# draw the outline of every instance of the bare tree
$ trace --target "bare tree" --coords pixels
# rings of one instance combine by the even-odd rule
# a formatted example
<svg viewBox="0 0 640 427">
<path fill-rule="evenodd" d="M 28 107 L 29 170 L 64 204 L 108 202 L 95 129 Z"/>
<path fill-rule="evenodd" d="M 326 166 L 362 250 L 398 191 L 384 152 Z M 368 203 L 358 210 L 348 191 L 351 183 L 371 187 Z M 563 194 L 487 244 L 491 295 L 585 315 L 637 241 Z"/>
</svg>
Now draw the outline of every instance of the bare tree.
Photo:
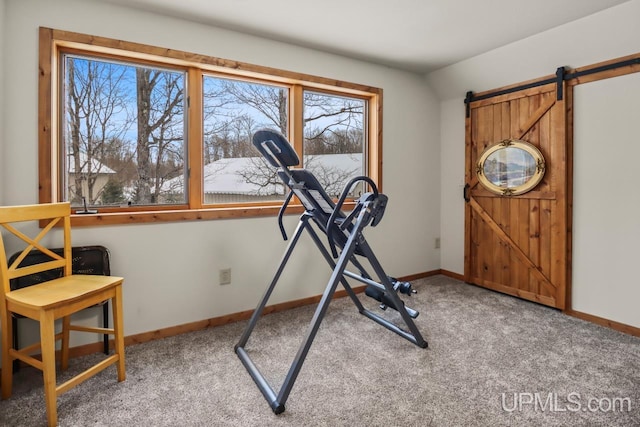
<svg viewBox="0 0 640 427">
<path fill-rule="evenodd" d="M 257 189 L 257 195 L 285 195 L 285 186 L 275 170 L 266 160 L 261 157 L 250 157 L 250 166 L 239 172 L 240 175 L 244 182 L 254 185 Z"/>
<path fill-rule="evenodd" d="M 305 115 L 304 113 L 305 133 L 305 141 L 313 141 L 317 139 L 330 138 L 327 134 L 331 134 L 341 131 L 355 128 L 362 129 L 363 125 L 364 103 L 363 101 L 350 98 L 327 95 L 309 91 L 305 91 L 304 95 Z"/>
<path fill-rule="evenodd" d="M 287 102 L 287 92 L 284 88 L 260 84 L 248 84 L 244 82 L 237 82 L 230 80 L 225 80 L 223 87 L 226 94 L 232 98 L 234 102 L 249 107 L 266 119 L 262 126 L 272 125 L 285 134 L 287 133 L 287 111 L 288 107 Z"/>
<path fill-rule="evenodd" d="M 66 57 L 66 109 L 65 113 L 67 132 L 66 139 L 68 154 L 67 176 L 73 175 L 73 184 L 69 183 L 69 200 L 75 204 L 80 204 L 84 196 L 89 204 L 94 204 L 100 197 L 100 188 L 95 187 L 99 174 L 105 172 L 107 168 L 102 161 L 110 141 L 121 138 L 132 124 L 127 114 L 127 94 L 125 86 L 125 72 L 123 68 L 110 63 Z"/>
<path fill-rule="evenodd" d="M 357 167 L 344 169 L 322 161 L 322 155 L 317 156 L 307 156 L 305 166 L 305 168 L 311 171 L 328 194 L 333 197 L 339 197 L 345 185 L 349 179 L 359 174 L 359 170 Z"/>
<path fill-rule="evenodd" d="M 121 186 L 127 185 L 135 180 L 137 173 L 137 167 L 135 163 L 135 153 L 133 149 L 133 145 L 129 141 L 118 138 L 109 139 L 105 144 L 105 148 L 102 159 L 102 162 L 115 172 L 116 178 L 118 182 Z"/>
<path fill-rule="evenodd" d="M 226 149 L 222 147 L 227 143 L 230 134 L 228 119 L 229 114 L 225 107 L 230 101 L 225 89 L 219 83 L 221 79 L 206 76 L 203 80 L 203 123 L 204 151 L 203 156 L 205 165 L 227 156 Z"/>
<path fill-rule="evenodd" d="M 172 142 L 183 140 L 182 131 L 175 127 L 182 126 L 184 83 L 184 78 L 182 74 L 148 68 L 137 67 L 136 72 L 137 119 L 137 139 L 136 150 L 137 178 L 134 184 L 134 201 L 139 204 L 158 203 L 159 187 L 157 181 L 163 177 L 158 177 L 157 173 L 162 174 L 160 164 L 164 159 L 164 152 Z"/>
</svg>

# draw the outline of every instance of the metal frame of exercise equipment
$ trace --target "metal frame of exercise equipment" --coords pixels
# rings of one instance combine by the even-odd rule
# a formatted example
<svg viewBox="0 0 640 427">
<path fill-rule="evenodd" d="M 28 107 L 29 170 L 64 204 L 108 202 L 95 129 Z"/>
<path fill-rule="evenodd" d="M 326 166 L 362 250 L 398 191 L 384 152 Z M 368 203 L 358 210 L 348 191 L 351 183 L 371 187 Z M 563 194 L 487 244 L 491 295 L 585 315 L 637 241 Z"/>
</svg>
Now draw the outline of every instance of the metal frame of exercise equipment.
<svg viewBox="0 0 640 427">
<path fill-rule="evenodd" d="M 362 233 L 365 227 L 377 225 L 382 218 L 387 202 L 387 197 L 379 192 L 374 182 L 366 176 L 356 177 L 347 183 L 339 199 L 335 204 L 311 172 L 300 168 L 288 169 L 299 164 L 298 156 L 285 137 L 277 131 L 263 129 L 254 134 L 253 143 L 270 164 L 278 168 L 277 173 L 290 190 L 280 210 L 278 217 L 279 226 L 284 239 L 288 240 L 282 221 L 285 210 L 295 193 L 305 208 L 273 279 L 254 312 L 234 350 L 276 415 L 284 412 L 286 402 L 339 283 L 343 286 L 360 313 L 423 349 L 428 346 L 413 320 L 420 313 L 405 306 L 404 301 L 399 297 L 398 292 L 410 295 L 415 292 L 409 282 L 402 282 L 387 276 Z M 333 271 L 312 319 L 306 335 L 278 392 L 273 389 L 251 359 L 245 347 L 300 237 L 306 230 Z M 389 307 L 397 310 L 409 331 L 402 328 L 364 307 L 347 281 L 346 276 L 367 285 L 365 293 L 379 302 L 382 309 Z M 346 215 L 340 210 L 351 188 L 359 182 L 365 182 L 373 191 L 360 196 L 353 211 Z M 366 258 L 379 280 L 374 280 L 355 256 Z M 314 227 L 327 235 L 329 251 L 325 245 Z M 359 274 L 346 269 L 349 262 L 357 269 Z"/>
</svg>

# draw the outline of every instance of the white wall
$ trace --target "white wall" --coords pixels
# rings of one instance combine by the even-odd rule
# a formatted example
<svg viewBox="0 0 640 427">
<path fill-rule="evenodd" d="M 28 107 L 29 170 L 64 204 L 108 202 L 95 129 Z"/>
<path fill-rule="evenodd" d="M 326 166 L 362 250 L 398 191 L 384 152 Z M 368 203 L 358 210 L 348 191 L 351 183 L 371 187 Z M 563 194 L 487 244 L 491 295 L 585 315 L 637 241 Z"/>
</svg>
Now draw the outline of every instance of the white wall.
<svg viewBox="0 0 640 427">
<path fill-rule="evenodd" d="M 432 247 L 439 232 L 440 169 L 439 164 L 439 106 L 435 96 L 418 75 L 185 21 L 102 3 L 68 0 L 6 0 L 5 14 L 1 21 L 7 40 L 1 69 L 5 90 L 0 106 L 5 112 L 2 170 L 5 204 L 37 203 L 37 128 L 38 26 L 45 26 L 192 52 L 379 87 L 384 89 L 383 191 L 391 199 L 383 222 L 365 233 L 389 275 L 399 276 L 439 269 L 439 252 Z M 79 228 L 73 229 L 74 245 L 101 244 L 111 249 L 112 273 L 125 276 L 124 299 L 125 333 L 129 335 L 205 319 L 254 308 L 269 282 L 284 249 L 275 218 L 261 218 Z M 292 260 L 284 278 L 271 303 L 321 294 L 331 271 L 307 237 Z M 232 267 L 233 284 L 222 287 L 218 285 L 218 269 Z M 291 231 L 297 218 L 289 216 L 286 224 Z"/>
<path fill-rule="evenodd" d="M 441 233 L 441 269 L 462 274 L 464 270 L 464 210 L 463 191 L 464 187 L 465 129 L 464 121 L 465 105 L 458 97 L 441 102 L 441 154 L 440 159 L 442 172 L 441 183 L 440 215 L 442 220 L 440 225 Z M 453 126 L 453 121 L 462 117 L 462 121 Z M 462 162 L 458 163 L 461 158 Z"/>
<path fill-rule="evenodd" d="M 578 67 L 640 52 L 640 0 L 633 0 L 601 12 L 433 72 L 427 76 L 428 83 L 436 92 L 441 100 L 441 157 L 442 165 L 441 232 L 442 238 L 441 267 L 462 274 L 464 251 L 463 238 L 464 226 L 463 207 L 460 185 L 464 179 L 464 115 L 463 102 L 466 91 L 478 92 L 513 84 L 551 74 L 560 66 Z M 573 268 L 574 276 L 573 285 L 574 293 L 586 289 L 603 289 L 604 284 L 587 274 L 588 259 L 574 259 Z M 590 234 L 590 230 L 583 220 L 590 214 L 581 208 L 574 211 L 574 237 L 578 240 Z M 640 207 L 630 199 L 615 200 L 613 205 L 599 208 L 611 213 L 620 210 L 637 211 Z M 617 251 L 602 254 L 600 265 L 607 270 L 616 265 Z M 624 314 L 625 323 L 640 327 L 640 310 Z M 586 146 L 577 161 L 598 158 L 598 152 Z M 628 290 L 637 285 L 637 278 L 630 276 L 627 281 Z M 615 304 L 600 313 L 620 311 L 624 308 Z M 617 247 L 626 247 L 624 242 L 619 240 L 614 242 Z M 574 177 L 575 186 L 581 186 L 580 177 Z M 601 305 L 608 306 L 611 301 L 602 301 Z M 603 166 L 615 169 L 615 164 Z"/>
<path fill-rule="evenodd" d="M 638 253 L 637 245 L 640 240 L 640 193 L 638 189 L 638 168 L 637 163 L 640 158 L 640 139 L 638 135 L 638 121 L 640 110 L 640 73 L 626 75 L 576 86 L 574 101 L 574 209 L 581 214 L 575 217 L 574 228 L 580 232 L 575 234 L 573 245 L 573 261 L 581 267 L 573 271 L 573 309 L 634 326 L 640 327 L 640 318 L 638 304 L 640 300 L 640 280 L 637 275 Z"/>
</svg>

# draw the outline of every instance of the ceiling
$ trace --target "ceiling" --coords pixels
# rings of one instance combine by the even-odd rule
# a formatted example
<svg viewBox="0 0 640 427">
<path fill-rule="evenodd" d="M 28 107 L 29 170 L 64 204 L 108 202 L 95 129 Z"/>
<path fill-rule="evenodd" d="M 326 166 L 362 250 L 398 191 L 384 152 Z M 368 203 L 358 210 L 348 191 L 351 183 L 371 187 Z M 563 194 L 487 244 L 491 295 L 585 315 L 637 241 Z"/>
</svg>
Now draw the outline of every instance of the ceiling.
<svg viewBox="0 0 640 427">
<path fill-rule="evenodd" d="M 426 73 L 581 18 L 630 0 L 306 0 L 97 0 L 173 16 L 288 43 L 420 73 Z"/>
</svg>

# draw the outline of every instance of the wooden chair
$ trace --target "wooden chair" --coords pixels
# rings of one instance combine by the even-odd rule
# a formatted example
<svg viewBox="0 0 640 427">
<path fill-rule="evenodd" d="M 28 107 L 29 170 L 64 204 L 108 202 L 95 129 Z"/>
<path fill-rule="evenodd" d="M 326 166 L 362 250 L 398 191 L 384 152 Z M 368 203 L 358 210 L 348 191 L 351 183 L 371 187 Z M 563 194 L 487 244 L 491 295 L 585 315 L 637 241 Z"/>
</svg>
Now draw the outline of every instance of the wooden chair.
<svg viewBox="0 0 640 427">
<path fill-rule="evenodd" d="M 13 376 L 12 363 L 15 358 L 43 371 L 48 426 L 57 425 L 57 396 L 65 392 L 111 365 L 116 364 L 118 381 L 125 381 L 125 370 L 122 304 L 122 277 L 72 274 L 70 203 L 47 204 L 4 207 L 0 207 L 0 225 L 19 240 L 24 249 L 10 266 L 7 262 L 7 256 L 3 236 L 0 232 L 0 279 L 2 287 L 0 294 L 0 319 L 2 355 L 1 398 L 5 399 L 11 397 Z M 114 335 L 114 353 L 95 365 L 60 385 L 56 381 L 56 341 L 61 339 L 61 369 L 67 369 L 69 359 L 69 334 L 70 330 Z M 113 329 L 70 325 L 70 316 L 74 313 L 110 299 L 112 300 Z M 18 350 L 12 346 L 12 312 L 40 322 L 40 342 Z M 12 279 L 63 267 L 63 277 L 12 291 L 9 284 Z M 39 264 L 19 267 L 21 262 L 34 248 L 50 256 L 51 260 Z M 44 235 L 49 239 L 59 233 L 63 234 L 63 255 L 57 254 L 46 248 L 42 242 Z M 62 332 L 55 334 L 55 320 L 62 318 Z M 29 354 L 40 348 L 41 361 Z M 54 229 L 57 224 L 61 230 Z M 34 224 L 18 224 L 27 222 Z M 43 228 L 39 231 L 38 224 Z"/>
</svg>

